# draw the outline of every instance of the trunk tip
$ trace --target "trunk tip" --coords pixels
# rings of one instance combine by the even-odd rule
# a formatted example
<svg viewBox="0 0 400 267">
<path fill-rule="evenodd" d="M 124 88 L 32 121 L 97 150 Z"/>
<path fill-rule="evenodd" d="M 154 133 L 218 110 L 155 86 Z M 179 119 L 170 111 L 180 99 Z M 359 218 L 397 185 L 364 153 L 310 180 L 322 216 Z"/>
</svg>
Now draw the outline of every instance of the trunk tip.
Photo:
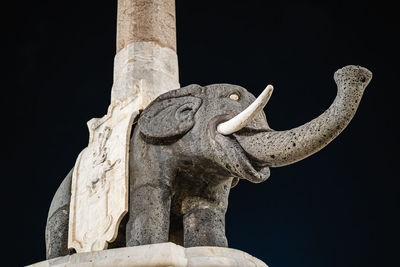
<svg viewBox="0 0 400 267">
<path fill-rule="evenodd" d="M 371 80 L 372 78 L 372 72 L 370 71 L 366 68 L 361 66 L 353 65 L 348 65 L 336 71 L 334 75 L 334 79 L 337 84 L 350 81 L 350 82 L 363 83 L 366 87 Z"/>
</svg>

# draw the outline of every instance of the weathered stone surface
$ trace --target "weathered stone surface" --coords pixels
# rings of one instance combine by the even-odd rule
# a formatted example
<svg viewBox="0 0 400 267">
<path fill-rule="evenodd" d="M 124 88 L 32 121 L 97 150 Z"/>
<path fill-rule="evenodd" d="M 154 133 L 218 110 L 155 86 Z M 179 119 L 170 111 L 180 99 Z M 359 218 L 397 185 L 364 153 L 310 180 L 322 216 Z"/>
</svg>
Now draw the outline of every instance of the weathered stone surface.
<svg viewBox="0 0 400 267">
<path fill-rule="evenodd" d="M 186 248 L 170 243 L 148 245 L 108 250 L 95 252 L 74 254 L 69 256 L 62 257 L 34 264 L 26 267 L 69 267 L 76 266 L 104 267 L 108 266 L 119 267 L 156 267 L 160 266 L 181 267 L 268 267 L 265 263 L 246 253 L 235 249 L 212 247 L 202 247 Z"/>
<path fill-rule="evenodd" d="M 167 47 L 176 52 L 176 32 L 175 9 L 175 0 L 118 0 L 117 31 L 117 53 L 129 44 L 133 42 L 153 42 L 162 47 Z"/>
<path fill-rule="evenodd" d="M 128 45 L 115 56 L 114 63 L 114 79 L 111 97 L 112 101 L 138 97 L 140 94 L 143 104 L 143 109 L 153 100 L 158 96 L 170 90 L 180 88 L 179 82 L 178 59 L 175 51 L 168 48 L 159 46 L 156 42 L 133 42 Z M 138 85 L 142 82 L 142 86 Z"/>
<path fill-rule="evenodd" d="M 45 232 L 46 252 L 46 259 L 62 256 L 70 254 L 67 246 L 68 238 L 68 227 L 69 213 L 70 203 L 71 185 L 73 168 L 68 174 L 59 187 L 54 196 L 49 210 Z"/>
<path fill-rule="evenodd" d="M 89 146 L 80 153 L 75 165 L 72 178 L 68 244 L 68 249 L 74 249 L 78 252 L 84 252 L 105 249 L 108 243 L 114 241 L 117 235 L 119 223 L 128 209 L 128 154 L 130 133 L 133 120 L 138 114 L 141 97 L 123 102 L 114 101 L 109 108 L 107 115 L 100 119 L 93 119 L 88 122 L 90 134 Z"/>
<path fill-rule="evenodd" d="M 62 183 L 61 183 L 54 196 L 48 212 L 48 219 L 60 208 L 65 206 L 69 207 L 70 203 L 70 199 L 68 198 L 64 198 L 63 196 L 70 194 L 71 188 L 71 180 L 69 179 L 64 179 Z M 73 169 L 66 175 L 72 177 Z"/>
</svg>

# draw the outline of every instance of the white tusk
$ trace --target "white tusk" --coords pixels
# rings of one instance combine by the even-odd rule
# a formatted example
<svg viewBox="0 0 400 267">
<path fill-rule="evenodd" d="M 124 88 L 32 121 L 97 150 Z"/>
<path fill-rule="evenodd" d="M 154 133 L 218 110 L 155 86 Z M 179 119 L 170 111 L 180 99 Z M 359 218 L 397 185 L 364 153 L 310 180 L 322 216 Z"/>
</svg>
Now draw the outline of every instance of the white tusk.
<svg viewBox="0 0 400 267">
<path fill-rule="evenodd" d="M 273 85 L 268 85 L 260 95 L 253 103 L 240 113 L 231 119 L 218 125 L 217 130 L 220 134 L 227 135 L 231 134 L 240 130 L 248 124 L 264 107 L 267 103 L 271 96 L 273 89 Z"/>
</svg>

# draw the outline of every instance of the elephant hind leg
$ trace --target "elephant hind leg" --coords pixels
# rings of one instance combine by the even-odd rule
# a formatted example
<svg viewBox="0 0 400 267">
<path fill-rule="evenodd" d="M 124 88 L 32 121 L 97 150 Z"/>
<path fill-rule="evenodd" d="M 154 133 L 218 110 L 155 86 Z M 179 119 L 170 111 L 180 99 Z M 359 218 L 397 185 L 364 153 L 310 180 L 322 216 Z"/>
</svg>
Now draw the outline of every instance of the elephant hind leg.
<svg viewBox="0 0 400 267">
<path fill-rule="evenodd" d="M 171 196 L 169 188 L 165 187 L 160 187 L 149 185 L 144 185 L 138 188 L 137 188 L 130 192 L 129 219 L 126 228 L 126 246 L 134 246 L 159 243 L 168 242 L 169 230 L 170 209 L 171 203 Z"/>
<path fill-rule="evenodd" d="M 49 259 L 57 257 L 64 256 L 69 254 L 68 245 L 67 247 L 68 239 L 68 224 L 69 208 L 69 204 L 60 208 L 48 219 L 45 233 L 46 245 L 46 258 Z"/>
<path fill-rule="evenodd" d="M 70 195 L 71 189 L 72 169 L 62 182 L 54 196 L 49 210 L 45 233 L 46 249 L 46 258 L 49 259 L 57 257 L 64 256 L 70 254 L 70 252 L 68 249 L 68 231 L 69 213 Z"/>
</svg>

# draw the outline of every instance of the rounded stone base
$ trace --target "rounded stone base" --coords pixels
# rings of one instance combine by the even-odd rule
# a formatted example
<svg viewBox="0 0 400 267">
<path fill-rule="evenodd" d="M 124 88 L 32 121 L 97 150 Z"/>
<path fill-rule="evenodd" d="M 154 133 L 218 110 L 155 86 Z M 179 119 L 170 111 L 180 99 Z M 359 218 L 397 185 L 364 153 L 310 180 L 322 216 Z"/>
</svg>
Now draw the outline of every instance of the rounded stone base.
<svg viewBox="0 0 400 267">
<path fill-rule="evenodd" d="M 119 267 L 218 267 L 268 267 L 265 263 L 246 253 L 235 249 L 215 247 L 200 247 L 184 248 L 173 243 L 162 243 L 149 245 L 112 249 L 100 251 L 84 253 L 80 253 L 43 261 L 26 267 L 70 267 L 74 266 L 89 267 L 104 267 L 108 266 Z"/>
</svg>

